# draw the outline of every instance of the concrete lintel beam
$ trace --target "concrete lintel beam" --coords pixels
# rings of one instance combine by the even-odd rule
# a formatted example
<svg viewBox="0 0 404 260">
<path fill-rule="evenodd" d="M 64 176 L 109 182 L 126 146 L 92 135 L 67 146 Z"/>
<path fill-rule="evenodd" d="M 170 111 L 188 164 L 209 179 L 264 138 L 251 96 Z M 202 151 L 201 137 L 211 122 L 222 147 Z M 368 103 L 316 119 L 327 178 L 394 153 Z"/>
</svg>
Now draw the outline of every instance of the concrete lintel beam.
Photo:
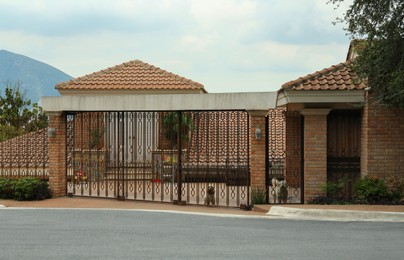
<svg viewBox="0 0 404 260">
<path fill-rule="evenodd" d="M 329 114 L 329 112 L 333 109 L 329 108 L 306 108 L 301 110 L 301 114 L 304 116 L 318 116 L 323 115 L 325 116 Z"/>
<path fill-rule="evenodd" d="M 48 97 L 43 97 L 41 101 L 44 111 L 138 111 L 174 111 L 181 110 L 185 111 L 190 110 L 238 110 L 267 111 L 276 107 L 276 102 L 277 92 L 250 92 L 248 93 L 224 93 L 202 94 L 180 94 L 158 95 L 118 95 L 92 96 L 88 95 L 72 96 Z"/>
</svg>

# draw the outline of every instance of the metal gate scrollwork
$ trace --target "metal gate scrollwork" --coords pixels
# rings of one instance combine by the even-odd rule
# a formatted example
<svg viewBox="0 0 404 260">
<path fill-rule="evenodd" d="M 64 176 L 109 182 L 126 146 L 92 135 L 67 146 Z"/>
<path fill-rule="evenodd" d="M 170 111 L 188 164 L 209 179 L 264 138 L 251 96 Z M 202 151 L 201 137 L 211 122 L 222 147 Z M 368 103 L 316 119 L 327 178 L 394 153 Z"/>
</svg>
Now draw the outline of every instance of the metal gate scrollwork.
<svg viewBox="0 0 404 260">
<path fill-rule="evenodd" d="M 215 188 L 215 205 L 238 207 L 242 203 L 248 204 L 249 182 L 249 120 L 248 113 L 244 111 L 144 111 L 142 112 L 72 112 L 67 114 L 67 192 L 75 196 L 84 196 L 168 202 L 176 201 L 191 204 L 203 204 L 209 185 Z"/>
</svg>

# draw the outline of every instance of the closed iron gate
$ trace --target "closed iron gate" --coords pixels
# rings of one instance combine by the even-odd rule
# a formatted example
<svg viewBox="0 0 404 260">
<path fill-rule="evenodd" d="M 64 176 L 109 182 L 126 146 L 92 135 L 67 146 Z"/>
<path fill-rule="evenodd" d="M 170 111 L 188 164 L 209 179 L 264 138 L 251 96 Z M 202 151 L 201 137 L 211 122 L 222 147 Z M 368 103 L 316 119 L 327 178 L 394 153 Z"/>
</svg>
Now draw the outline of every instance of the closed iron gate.
<svg viewBox="0 0 404 260">
<path fill-rule="evenodd" d="M 304 203 L 302 155 L 302 132 L 303 128 L 301 116 L 298 111 L 288 111 L 284 109 L 275 109 L 269 111 L 267 118 L 267 150 L 266 154 L 267 160 L 267 171 L 266 175 L 267 193 L 267 203 Z"/>
<path fill-rule="evenodd" d="M 76 196 L 103 197 L 112 198 L 196 204 L 204 204 L 208 187 L 213 185 L 215 192 L 214 196 L 216 205 L 237 207 L 241 204 L 249 204 L 249 117 L 246 111 L 230 111 L 154 112 L 80 112 L 67 114 L 67 193 Z"/>
</svg>

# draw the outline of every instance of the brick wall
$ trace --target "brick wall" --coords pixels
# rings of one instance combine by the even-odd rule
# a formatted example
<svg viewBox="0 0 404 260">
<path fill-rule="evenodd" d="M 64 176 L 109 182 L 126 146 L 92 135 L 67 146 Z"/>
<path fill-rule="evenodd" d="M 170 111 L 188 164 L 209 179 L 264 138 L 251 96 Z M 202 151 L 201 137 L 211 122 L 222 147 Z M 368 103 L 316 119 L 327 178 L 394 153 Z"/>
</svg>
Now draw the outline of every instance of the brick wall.
<svg viewBox="0 0 404 260">
<path fill-rule="evenodd" d="M 251 187 L 252 189 L 256 188 L 264 190 L 266 189 L 266 184 L 265 177 L 266 171 L 265 167 L 266 165 L 265 161 L 266 157 L 265 154 L 266 147 L 265 132 L 265 126 L 266 122 L 265 117 L 267 111 L 262 112 L 249 112 L 250 114 L 250 157 L 251 179 Z M 258 140 L 255 135 L 255 131 L 258 126 L 261 130 L 263 136 Z"/>
<path fill-rule="evenodd" d="M 316 195 L 321 195 L 322 193 L 320 187 L 323 184 L 327 182 L 327 116 L 329 112 L 329 109 L 306 109 L 301 112 L 304 116 L 304 200 L 307 202 Z"/>
<path fill-rule="evenodd" d="M 49 137 L 49 183 L 54 197 L 65 196 L 66 194 L 66 122 L 64 113 L 60 114 L 49 114 L 49 128 L 54 128 L 56 131 L 56 135 L 53 137 Z"/>
<path fill-rule="evenodd" d="M 361 176 L 370 175 L 377 176 L 381 178 L 385 178 L 394 175 L 399 175 L 404 176 L 404 109 L 391 109 L 375 103 L 370 100 L 364 109 L 362 124 L 362 143 L 361 166 Z"/>
</svg>

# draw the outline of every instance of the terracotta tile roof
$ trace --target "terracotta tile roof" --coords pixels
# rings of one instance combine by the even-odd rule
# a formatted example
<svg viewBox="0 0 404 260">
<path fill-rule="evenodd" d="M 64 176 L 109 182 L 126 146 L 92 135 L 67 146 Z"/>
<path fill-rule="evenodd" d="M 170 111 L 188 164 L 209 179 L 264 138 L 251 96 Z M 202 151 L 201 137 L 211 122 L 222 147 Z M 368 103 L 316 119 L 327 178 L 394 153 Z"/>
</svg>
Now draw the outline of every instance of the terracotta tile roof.
<svg viewBox="0 0 404 260">
<path fill-rule="evenodd" d="M 134 60 L 81 77 L 65 82 L 56 85 L 56 89 L 63 90 L 79 90 L 83 89 L 90 90 L 122 89 L 141 90 L 162 89 L 189 90 L 199 90 L 206 92 L 203 85 L 191 80 L 166 71 L 164 70 L 139 60 Z"/>
<path fill-rule="evenodd" d="M 358 76 L 354 72 L 351 67 L 351 61 L 347 61 L 324 69 L 289 82 L 283 84 L 281 89 L 296 90 L 360 90 L 366 88 L 366 82 L 359 80 Z"/>
</svg>

